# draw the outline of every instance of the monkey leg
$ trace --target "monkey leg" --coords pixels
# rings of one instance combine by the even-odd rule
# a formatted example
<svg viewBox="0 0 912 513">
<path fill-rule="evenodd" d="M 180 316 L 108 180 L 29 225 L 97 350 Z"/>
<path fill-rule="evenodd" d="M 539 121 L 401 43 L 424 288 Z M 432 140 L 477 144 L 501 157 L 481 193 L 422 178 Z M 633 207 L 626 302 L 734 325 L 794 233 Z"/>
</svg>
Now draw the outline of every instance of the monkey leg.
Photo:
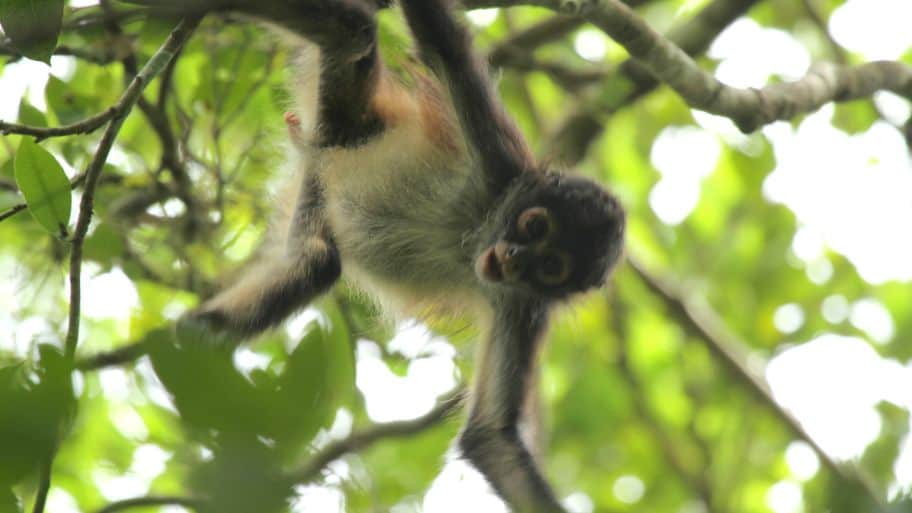
<svg viewBox="0 0 912 513">
<path fill-rule="evenodd" d="M 291 92 L 295 97 L 307 99 L 297 101 L 299 113 L 312 110 L 306 117 L 316 116 L 316 127 L 308 120 L 303 134 L 292 133 L 292 141 L 302 141 L 302 135 L 318 147 L 354 147 L 383 131 L 384 123 L 373 104 L 382 66 L 377 49 L 376 10 L 387 2 L 376 0 L 300 0 L 288 3 L 265 3 L 252 0 L 238 0 L 236 7 L 255 16 L 266 18 L 300 37 L 313 43 L 319 50 L 319 63 L 305 62 L 303 68 L 299 64 Z M 295 120 L 285 118 L 290 130 L 295 131 Z M 309 131 L 316 128 L 315 136 L 311 141 Z M 312 94 L 316 95 L 316 104 L 311 106 Z M 318 84 L 313 81 L 314 74 L 319 75 Z M 302 128 L 298 119 L 297 128 Z M 315 93 L 310 90 L 316 86 Z"/>
<path fill-rule="evenodd" d="M 534 385 L 535 364 L 539 345 L 547 324 L 547 307 L 527 301 L 502 298 L 497 301 L 491 331 L 481 348 L 477 361 L 478 368 L 468 421 L 459 438 L 459 446 L 463 454 L 485 477 L 499 495 L 516 513 L 560 513 L 564 512 L 520 437 L 519 422 L 523 415 L 529 388 Z"/>
<path fill-rule="evenodd" d="M 299 242 L 300 253 L 296 257 L 265 255 L 242 271 L 242 277 L 227 289 L 206 302 L 189 315 L 192 319 L 200 321 L 218 331 L 226 330 L 245 337 L 252 336 L 278 324 L 326 291 L 337 281 L 341 273 L 341 263 L 337 250 L 331 242 L 319 237 L 311 237 Z"/>
<path fill-rule="evenodd" d="M 341 259 L 322 213 L 323 201 L 321 185 L 314 175 L 308 173 L 304 178 L 292 213 L 276 223 L 279 229 L 285 227 L 286 231 L 275 236 L 263 246 L 248 266 L 241 271 L 239 279 L 225 290 L 206 302 L 190 314 L 190 319 L 200 321 L 218 331 L 228 331 L 244 337 L 249 337 L 276 325 L 328 290 L 341 276 Z"/>
</svg>

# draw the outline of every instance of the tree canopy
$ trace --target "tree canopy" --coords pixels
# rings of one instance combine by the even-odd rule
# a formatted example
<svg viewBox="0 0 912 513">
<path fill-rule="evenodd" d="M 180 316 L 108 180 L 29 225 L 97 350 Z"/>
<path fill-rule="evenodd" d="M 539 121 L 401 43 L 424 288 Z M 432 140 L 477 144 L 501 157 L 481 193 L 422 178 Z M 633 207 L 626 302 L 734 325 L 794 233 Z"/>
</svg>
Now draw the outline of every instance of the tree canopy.
<svg viewBox="0 0 912 513">
<path fill-rule="evenodd" d="M 468 0 L 462 2 L 479 53 L 489 60 L 505 105 L 542 158 L 601 181 L 617 193 L 628 212 L 627 255 L 608 286 L 563 307 L 550 330 L 540 373 L 540 441 L 543 466 L 570 512 L 731 513 L 912 512 L 912 236 L 912 55 L 911 6 L 900 0 Z M 230 513 L 506 511 L 477 475 L 453 454 L 465 385 L 472 379 L 476 331 L 462 319 L 384 321 L 372 301 L 346 285 L 334 290 L 284 326 L 239 349 L 191 326 L 175 327 L 175 320 L 240 270 L 266 230 L 276 191 L 289 185 L 284 171 L 286 84 L 293 51 L 266 28 L 228 12 L 181 19 L 145 5 L 111 1 L 0 0 L 0 458 L 0 512 L 212 511 Z M 395 6 L 380 13 L 380 50 L 392 67 L 414 66 L 410 37 Z"/>
</svg>

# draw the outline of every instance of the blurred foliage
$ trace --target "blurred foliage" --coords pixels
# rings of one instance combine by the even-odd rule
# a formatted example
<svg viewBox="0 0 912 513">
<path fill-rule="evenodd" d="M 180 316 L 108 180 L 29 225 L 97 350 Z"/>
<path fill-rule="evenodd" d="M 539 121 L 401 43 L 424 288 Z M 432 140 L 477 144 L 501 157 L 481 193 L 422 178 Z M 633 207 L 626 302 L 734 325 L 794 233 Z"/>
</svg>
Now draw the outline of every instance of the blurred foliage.
<svg viewBox="0 0 912 513">
<path fill-rule="evenodd" d="M 287 50 L 258 26 L 210 18 L 127 118 L 102 176 L 95 203 L 96 218 L 85 244 L 83 321 L 75 370 L 58 349 L 65 334 L 67 241 L 58 238 L 69 223 L 70 195 L 59 193 L 86 168 L 101 132 L 40 141 L 12 134 L 0 140 L 0 213 L 26 200 L 31 214 L 13 215 L 0 223 L 0 339 L 0 513 L 29 510 L 40 485 L 40 469 L 53 457 L 51 500 L 90 512 L 130 494 L 206 500 L 183 507 L 214 512 L 314 511 L 298 498 L 300 485 L 321 484 L 341 492 L 347 512 L 415 511 L 440 470 L 459 423 L 453 418 L 406 438 L 382 440 L 346 457 L 347 472 L 324 470 L 314 484 L 294 480 L 294 474 L 332 441 L 344 443 L 350 432 L 339 419 L 351 417 L 355 432 L 371 428 L 364 391 L 354 385 L 359 341 L 377 341 L 383 362 L 398 376 L 408 376 L 412 364 L 430 356 L 390 347 L 396 326 L 379 321 L 377 307 L 342 286 L 297 321 L 240 350 L 233 341 L 208 339 L 192 324 L 173 325 L 179 314 L 210 293 L 252 253 L 267 224 L 275 190 L 286 186 L 281 175 Z M 813 475 L 800 475 L 786 462 L 786 451 L 799 435 L 680 318 L 681 314 L 624 264 L 609 288 L 560 311 L 542 362 L 541 382 L 547 470 L 561 494 L 584 493 L 598 512 L 769 513 L 772 490 L 783 483 L 801 490 L 799 511 L 861 513 L 880 509 L 860 485 L 823 465 Z M 895 333 L 876 352 L 908 366 L 912 353 L 912 304 L 907 283 L 867 284 L 839 252 L 824 254 L 833 274 L 822 283 L 813 281 L 791 248 L 798 224 L 792 211 L 765 198 L 762 182 L 777 163 L 771 145 L 761 133 L 722 143 L 716 168 L 699 184 L 700 199 L 694 211 L 679 225 L 664 224 L 652 209 L 649 196 L 660 176 L 649 158 L 654 141 L 667 126 L 695 126 L 691 111 L 671 91 L 662 88 L 616 110 L 597 114 L 605 127 L 576 168 L 611 185 L 629 210 L 629 252 L 651 268 L 675 277 L 688 297 L 704 298 L 757 363 L 824 333 L 868 337 L 849 321 L 828 322 L 820 312 L 823 301 L 837 293 L 849 301 L 876 298 L 891 315 Z M 113 105 L 138 66 L 156 50 L 174 22 L 147 18 L 135 7 L 107 3 L 66 9 L 57 48 L 77 49 L 45 87 L 21 100 L 17 122 L 40 127 L 74 123 Z M 547 147 L 566 115 L 581 105 L 613 105 L 630 91 L 630 82 L 611 73 L 626 53 L 609 42 L 602 61 L 585 61 L 573 48 L 583 26 L 530 52 L 536 62 L 556 64 L 581 72 L 608 71 L 601 83 L 579 90 L 567 89 L 546 70 L 507 65 L 499 73 L 502 96 L 535 147 Z M 879 406 L 880 433 L 853 464 L 876 493 L 901 497 L 894 470 L 902 444 L 909 444 L 909 410 L 884 401 Z M 826 17 L 843 1 L 760 1 L 749 15 L 760 24 L 796 34 L 816 59 L 833 58 L 824 36 L 806 10 L 808 2 Z M 550 16 L 540 9 L 516 8 L 477 30 L 480 51 Z M 640 1 L 639 12 L 656 28 L 668 29 L 710 3 L 681 0 Z M 471 376 L 474 332 L 460 319 L 432 326 L 453 345 L 460 376 Z M 382 13 L 383 54 L 396 66 L 407 65 L 408 34 L 395 12 Z M 864 132 L 881 116 L 869 101 L 839 105 L 832 123 L 846 132 Z M 120 276 L 136 294 L 136 306 L 117 315 L 93 312 L 92 303 L 132 305 L 129 295 L 110 297 L 93 290 L 94 280 Z M 801 306 L 806 318 L 794 333 L 781 333 L 772 318 L 786 302 Z M 49 35 L 16 51 L 44 59 Z M 631 475 L 644 485 L 641 496 L 622 490 Z M 22 57 L 5 50 L 0 71 Z M 882 511 L 908 512 L 912 507 L 898 501 Z M 151 473 L 145 455 L 164 455 Z M 63 165 L 32 169 L 50 157 Z"/>
</svg>

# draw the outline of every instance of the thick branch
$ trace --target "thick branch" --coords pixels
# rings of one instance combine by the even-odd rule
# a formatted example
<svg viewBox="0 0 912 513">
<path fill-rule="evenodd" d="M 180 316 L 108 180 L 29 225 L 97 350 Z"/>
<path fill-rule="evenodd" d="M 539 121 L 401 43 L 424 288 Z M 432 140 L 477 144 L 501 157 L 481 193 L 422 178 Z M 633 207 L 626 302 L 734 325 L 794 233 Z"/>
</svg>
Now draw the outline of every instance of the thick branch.
<svg viewBox="0 0 912 513">
<path fill-rule="evenodd" d="M 775 120 L 787 120 L 801 113 L 810 112 L 831 101 L 844 101 L 866 97 L 879 90 L 888 90 L 912 99 L 912 67 L 898 62 L 878 61 L 850 68 L 827 64 L 816 64 L 805 77 L 795 82 L 769 85 L 761 89 L 746 89 L 727 86 L 718 81 L 713 75 L 704 71 L 680 48 L 654 30 L 628 7 L 617 0 L 602 0 L 596 3 L 580 0 L 532 0 L 532 3 L 563 12 L 580 15 L 601 29 L 620 44 L 656 77 L 670 86 L 692 107 L 731 118 L 742 131 L 749 132 Z"/>
<path fill-rule="evenodd" d="M 329 444 L 317 453 L 302 467 L 290 473 L 291 479 L 296 482 L 305 483 L 314 481 L 328 464 L 346 454 L 364 449 L 382 439 L 405 437 L 413 435 L 425 430 L 444 420 L 461 406 L 464 395 L 464 390 L 461 386 L 443 396 L 432 410 L 426 414 L 413 420 L 392 422 L 373 426 L 358 432 L 353 432 L 348 438 Z"/>
<path fill-rule="evenodd" d="M 591 144 L 604 128 L 603 117 L 623 107 L 655 89 L 659 82 L 635 59 L 629 59 L 618 67 L 612 80 L 621 82 L 626 80 L 630 85 L 625 94 L 612 95 L 607 99 L 602 99 L 599 93 L 603 86 L 593 86 L 590 95 L 596 99 L 584 102 L 574 113 L 569 116 L 557 131 L 552 146 L 557 150 L 548 152 L 559 154 L 562 162 L 571 166 L 583 159 Z M 704 53 L 711 43 L 721 31 L 736 19 L 746 13 L 759 0 L 713 0 L 694 17 L 669 30 L 666 38 L 690 55 L 698 55 Z"/>
<path fill-rule="evenodd" d="M 747 345 L 731 332 L 725 324 L 709 306 L 695 303 L 693 299 L 685 298 L 675 286 L 658 277 L 651 274 L 632 258 L 628 256 L 628 262 L 635 273 L 647 287 L 663 301 L 671 314 L 678 320 L 680 324 L 694 336 L 705 341 L 710 352 L 736 377 L 778 416 L 785 423 L 795 436 L 803 440 L 810 445 L 828 469 L 845 482 L 859 485 L 867 493 L 874 503 L 881 504 L 883 500 L 878 492 L 857 469 L 839 463 L 830 457 L 792 414 L 776 401 L 765 379 L 757 374 L 747 365 L 745 357 Z"/>
</svg>

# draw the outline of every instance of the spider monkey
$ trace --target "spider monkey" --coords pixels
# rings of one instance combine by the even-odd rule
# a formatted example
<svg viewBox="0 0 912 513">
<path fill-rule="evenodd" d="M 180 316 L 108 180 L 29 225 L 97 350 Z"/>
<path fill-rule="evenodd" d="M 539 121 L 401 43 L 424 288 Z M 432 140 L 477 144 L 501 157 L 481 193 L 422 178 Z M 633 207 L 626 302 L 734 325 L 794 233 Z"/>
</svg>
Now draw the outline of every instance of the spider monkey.
<svg viewBox="0 0 912 513">
<path fill-rule="evenodd" d="M 236 282 L 189 314 L 212 328 L 252 336 L 279 323 L 329 289 L 342 275 L 406 315 L 457 311 L 473 313 L 484 328 L 467 420 L 457 441 L 462 453 L 516 512 L 564 512 L 518 432 L 551 308 L 574 294 L 603 285 L 621 253 L 626 214 L 615 198 L 596 183 L 578 176 L 556 173 L 536 163 L 523 137 L 496 98 L 484 62 L 473 54 L 470 33 L 453 18 L 447 0 L 399 0 L 422 60 L 431 74 L 417 74 L 408 85 L 392 77 L 378 56 L 375 13 L 387 0 L 303 0 L 249 4 L 242 0 L 205 8 L 232 9 L 263 18 L 304 39 L 291 89 L 298 110 L 285 116 L 294 149 L 292 158 L 301 175 L 300 187 L 283 199 L 271 237 Z"/>
</svg>

